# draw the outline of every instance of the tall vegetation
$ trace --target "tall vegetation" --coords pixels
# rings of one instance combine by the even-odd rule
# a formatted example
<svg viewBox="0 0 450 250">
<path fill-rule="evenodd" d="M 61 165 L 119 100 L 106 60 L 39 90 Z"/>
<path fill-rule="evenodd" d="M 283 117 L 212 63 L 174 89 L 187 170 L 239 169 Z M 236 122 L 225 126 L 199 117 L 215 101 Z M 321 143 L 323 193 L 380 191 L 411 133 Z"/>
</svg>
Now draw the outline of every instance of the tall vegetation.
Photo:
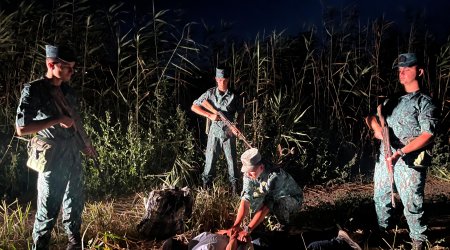
<svg viewBox="0 0 450 250">
<path fill-rule="evenodd" d="M 439 45 L 419 23 L 411 23 L 411 32 L 404 35 L 394 22 L 382 18 L 361 24 L 354 9 L 326 9 L 323 24 L 292 37 L 276 31 L 265 34 L 258 34 L 252 42 L 234 39 L 227 24 L 216 30 L 183 20 L 172 10 L 157 10 L 154 5 L 134 6 L 124 2 L 106 5 L 90 0 L 73 1 L 56 0 L 49 4 L 45 1 L 10 3 L 9 7 L 0 12 L 0 56 L 2 63 L 0 67 L 0 188 L 7 197 L 13 197 L 33 188 L 34 175 L 24 167 L 26 156 L 26 142 L 14 137 L 14 116 L 22 84 L 37 78 L 44 72 L 44 44 L 64 41 L 71 43 L 78 52 L 77 72 L 71 83 L 78 92 L 81 102 L 80 108 L 86 127 L 100 154 L 98 167 L 86 159 L 86 187 L 91 195 L 113 195 L 147 189 L 161 185 L 196 186 L 203 163 L 204 120 L 188 111 L 194 98 L 213 85 L 213 68 L 221 63 L 232 67 L 231 83 L 246 105 L 246 115 L 243 130 L 254 146 L 259 147 L 267 157 L 290 170 L 301 183 L 329 183 L 347 181 L 356 176 L 363 180 L 370 178 L 371 162 L 375 151 L 371 135 L 363 123 L 363 118 L 376 107 L 379 97 L 401 90 L 391 65 L 399 52 L 415 51 L 423 58 L 428 73 L 423 84 L 439 105 L 442 121 L 438 136 L 440 145 L 448 145 L 450 42 Z M 434 163 L 448 169 L 448 153 L 437 146 L 438 157 Z M 239 144 L 239 153 L 245 149 Z M 199 33 L 205 34 L 200 42 Z"/>
</svg>

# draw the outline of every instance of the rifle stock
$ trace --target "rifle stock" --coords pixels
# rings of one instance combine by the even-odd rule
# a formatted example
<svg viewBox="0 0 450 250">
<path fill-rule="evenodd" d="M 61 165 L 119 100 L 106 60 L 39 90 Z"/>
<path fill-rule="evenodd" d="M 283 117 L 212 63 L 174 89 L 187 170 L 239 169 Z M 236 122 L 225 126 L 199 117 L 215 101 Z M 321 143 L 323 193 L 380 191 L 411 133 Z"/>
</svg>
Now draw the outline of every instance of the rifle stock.
<svg viewBox="0 0 450 250">
<path fill-rule="evenodd" d="M 383 140 L 382 141 L 384 148 L 384 155 L 386 166 L 387 166 L 390 179 L 391 189 L 391 199 L 392 205 L 395 209 L 395 199 L 393 189 L 394 191 L 393 185 L 394 187 L 393 167 L 392 162 L 387 160 L 388 158 L 392 156 L 392 154 L 389 135 L 389 128 L 386 121 L 384 116 L 383 116 L 381 111 L 382 105 L 379 105 L 377 109 L 378 116 L 381 124 Z"/>
<path fill-rule="evenodd" d="M 227 118 L 222 112 L 215 109 L 208 101 L 209 100 L 205 100 L 202 102 L 202 106 L 209 111 L 214 114 L 220 115 L 219 116 L 220 118 L 230 130 L 241 140 L 242 140 L 249 149 L 252 148 L 251 144 L 248 142 L 243 134 L 234 124 L 230 122 Z M 232 131 L 236 131 L 236 133 L 235 133 Z"/>
<path fill-rule="evenodd" d="M 81 118 L 77 112 L 72 108 L 59 87 L 52 87 L 51 91 L 51 95 L 53 96 L 56 105 L 61 114 L 67 115 L 74 120 L 74 128 L 76 132 L 78 139 L 82 143 L 85 148 L 90 148 L 93 155 L 90 155 L 93 160 L 95 165 L 97 166 L 99 165 L 98 158 L 98 154 L 92 144 L 91 140 L 84 129 L 83 125 L 81 121 Z"/>
</svg>

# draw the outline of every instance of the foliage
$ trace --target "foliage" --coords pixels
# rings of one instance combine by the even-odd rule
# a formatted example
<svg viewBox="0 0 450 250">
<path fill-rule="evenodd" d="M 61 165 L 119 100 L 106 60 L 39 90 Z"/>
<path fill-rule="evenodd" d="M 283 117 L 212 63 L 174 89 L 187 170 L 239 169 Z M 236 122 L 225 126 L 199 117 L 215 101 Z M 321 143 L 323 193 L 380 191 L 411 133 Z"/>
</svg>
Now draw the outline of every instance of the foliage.
<svg viewBox="0 0 450 250">
<path fill-rule="evenodd" d="M 5 249 L 12 249 L 25 248 L 30 245 L 30 241 L 31 231 L 29 226 L 30 214 L 30 204 L 27 204 L 26 207 L 22 207 L 17 200 L 9 204 L 3 199 L 0 208 L 0 221 L 2 226 L 0 228 L 0 248 Z"/>
<path fill-rule="evenodd" d="M 449 140 L 448 136 L 440 135 L 435 138 L 435 143 L 433 146 L 433 153 L 432 166 L 433 166 L 430 170 L 432 174 L 445 180 L 450 181 L 450 151 Z"/>
<path fill-rule="evenodd" d="M 99 155 L 99 166 L 94 166 L 92 162 L 86 162 L 88 173 L 86 183 L 87 188 L 92 195 L 117 194 L 124 194 L 139 190 L 147 190 L 157 187 L 162 182 L 170 186 L 180 186 L 191 185 L 196 182 L 193 172 L 197 169 L 194 160 L 196 156 L 193 139 L 186 127 L 186 118 L 182 110 L 177 109 L 177 115 L 170 120 L 178 125 L 173 132 L 168 125 L 167 130 L 159 128 L 165 136 L 156 136 L 154 130 L 150 128 L 148 130 L 138 129 L 137 125 L 132 121 L 132 117 L 127 129 L 123 129 L 120 121 L 112 122 L 110 112 L 105 113 L 104 119 L 94 116 L 89 120 L 85 118 L 88 130 L 92 136 L 94 143 Z M 91 128 L 92 123 L 98 126 L 97 130 Z"/>
<path fill-rule="evenodd" d="M 204 231 L 216 230 L 231 227 L 235 217 L 235 211 L 238 206 L 240 201 L 239 197 L 230 194 L 230 190 L 226 190 L 223 185 L 218 185 L 214 184 L 212 188 L 206 189 L 199 188 L 196 193 L 193 211 L 191 218 L 187 223 L 188 230 L 194 230 L 197 234 Z"/>
<path fill-rule="evenodd" d="M 277 31 L 257 35 L 253 41 L 242 41 L 230 35 L 230 25 L 224 25 L 218 30 L 184 21 L 174 10 L 156 10 L 153 5 L 141 6 L 117 2 L 107 5 L 89 0 L 76 1 L 56 0 L 50 5 L 46 2 L 15 2 L 7 9 L 0 11 L 0 60 L 7 62 L 0 66 L 0 140 L 0 186 L 13 198 L 32 185 L 34 177 L 24 166 L 26 158 L 25 143 L 14 138 L 14 115 L 22 84 L 42 75 L 45 44 L 64 41 L 73 45 L 78 53 L 77 73 L 73 76 L 72 84 L 81 97 L 80 111 L 86 122 L 85 126 L 100 154 L 100 166 L 95 167 L 90 160 L 85 161 L 87 189 L 92 196 L 113 195 L 144 190 L 162 184 L 182 186 L 197 184 L 203 161 L 204 137 L 194 137 L 192 131 L 201 131 L 195 121 L 198 117 L 189 110 L 192 100 L 212 85 L 212 69 L 220 63 L 232 67 L 231 86 L 244 101 L 246 109 L 245 123 L 242 128 L 247 138 L 264 153 L 265 157 L 287 168 L 302 183 L 332 183 L 352 180 L 355 172 L 365 175 L 371 175 L 360 164 L 373 156 L 375 152 L 364 152 L 370 139 L 362 118 L 375 109 L 380 97 L 399 91 L 396 73 L 390 68 L 399 51 L 421 52 L 428 73 L 422 87 L 432 94 L 440 109 L 442 123 L 438 134 L 445 134 L 449 126 L 449 106 L 448 95 L 450 42 L 438 45 L 419 22 L 413 23 L 409 34 L 402 33 L 392 21 L 381 18 L 362 24 L 358 22 L 358 14 L 350 8 L 341 10 L 325 9 L 323 26 L 314 27 L 293 37 Z M 442 165 L 447 158 L 446 151 L 437 150 L 435 163 Z M 206 34 L 201 45 L 195 38 L 198 31 Z M 238 154 L 244 150 L 244 146 L 238 145 Z M 142 12 L 133 11 L 142 6 Z"/>
</svg>

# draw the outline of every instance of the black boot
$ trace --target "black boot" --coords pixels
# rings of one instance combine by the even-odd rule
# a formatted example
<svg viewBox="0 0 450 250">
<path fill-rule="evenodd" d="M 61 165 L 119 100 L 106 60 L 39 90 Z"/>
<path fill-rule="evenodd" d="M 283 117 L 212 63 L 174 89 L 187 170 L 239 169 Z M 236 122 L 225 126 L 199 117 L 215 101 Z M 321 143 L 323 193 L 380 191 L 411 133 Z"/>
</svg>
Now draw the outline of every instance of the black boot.
<svg viewBox="0 0 450 250">
<path fill-rule="evenodd" d="M 212 184 L 210 183 L 203 183 L 203 189 L 208 190 L 211 188 L 212 188 Z"/>
<path fill-rule="evenodd" d="M 237 188 L 237 187 L 236 183 L 232 183 L 231 186 L 232 195 L 239 195 Z"/>
<path fill-rule="evenodd" d="M 78 235 L 70 235 L 68 238 L 68 242 L 66 250 L 81 250 L 82 248 L 81 237 Z"/>
<path fill-rule="evenodd" d="M 412 245 L 412 250 L 422 250 L 424 249 L 424 245 L 423 241 L 415 240 L 413 238 Z"/>
</svg>

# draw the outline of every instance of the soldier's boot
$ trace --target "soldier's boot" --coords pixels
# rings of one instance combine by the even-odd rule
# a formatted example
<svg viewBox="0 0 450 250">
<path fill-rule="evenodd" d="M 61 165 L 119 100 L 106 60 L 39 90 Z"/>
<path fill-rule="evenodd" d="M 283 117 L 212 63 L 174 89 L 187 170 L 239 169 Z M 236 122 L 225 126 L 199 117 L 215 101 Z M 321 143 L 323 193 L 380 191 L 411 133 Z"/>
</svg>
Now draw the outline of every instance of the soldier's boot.
<svg viewBox="0 0 450 250">
<path fill-rule="evenodd" d="M 415 240 L 413 238 L 412 246 L 412 250 L 421 250 L 425 249 L 424 246 L 424 245 L 423 241 Z"/>
<path fill-rule="evenodd" d="M 211 188 L 212 188 L 212 184 L 211 183 L 207 183 L 205 181 L 203 184 L 203 189 L 207 190 Z"/>
<path fill-rule="evenodd" d="M 238 195 L 237 184 L 236 183 L 232 183 L 231 186 L 232 195 Z"/>
<path fill-rule="evenodd" d="M 80 250 L 82 249 L 82 245 L 81 238 L 79 235 L 69 235 L 68 240 L 68 242 L 66 250 Z"/>
<path fill-rule="evenodd" d="M 49 249 L 50 237 L 44 236 L 39 236 L 35 241 L 32 247 L 33 250 L 42 249 Z"/>
<path fill-rule="evenodd" d="M 351 248 L 351 249 L 358 250 L 362 250 L 362 248 L 354 241 L 353 241 L 347 233 L 348 232 L 342 231 L 344 230 L 339 230 L 337 238 L 339 238 L 346 242 Z"/>
</svg>

